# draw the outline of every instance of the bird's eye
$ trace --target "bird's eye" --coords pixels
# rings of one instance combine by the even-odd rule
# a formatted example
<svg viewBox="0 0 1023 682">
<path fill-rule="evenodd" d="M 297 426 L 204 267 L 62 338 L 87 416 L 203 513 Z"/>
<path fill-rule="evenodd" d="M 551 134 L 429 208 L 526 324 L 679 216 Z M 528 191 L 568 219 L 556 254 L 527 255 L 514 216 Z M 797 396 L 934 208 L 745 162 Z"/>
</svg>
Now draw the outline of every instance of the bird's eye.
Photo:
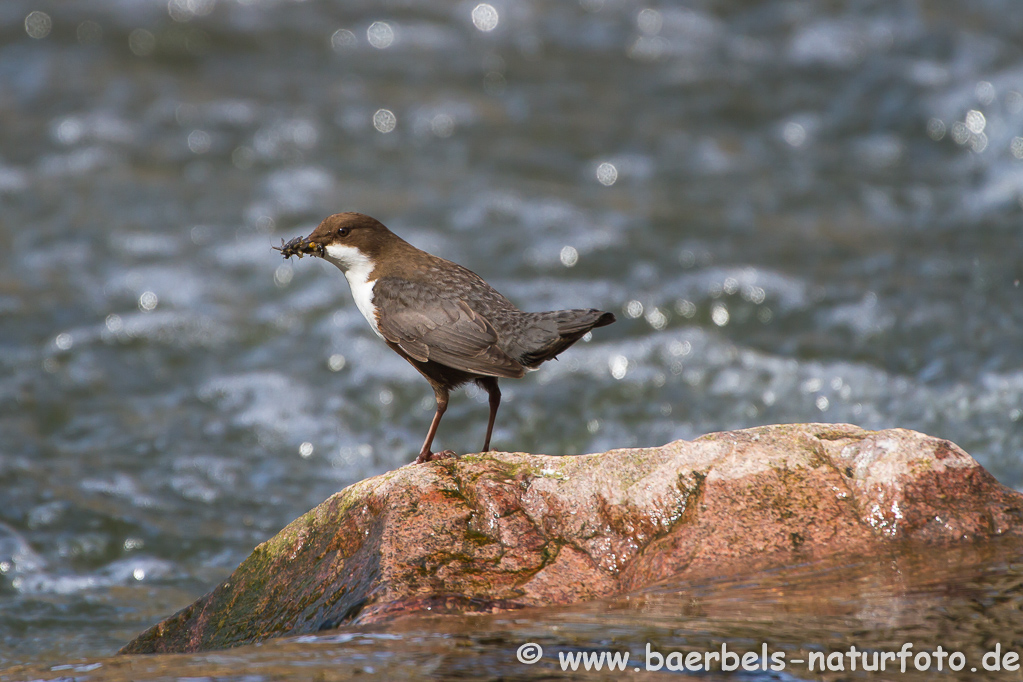
<svg viewBox="0 0 1023 682">
<path fill-rule="evenodd" d="M 343 237 L 347 236 L 350 232 L 349 228 L 344 227 L 337 229 L 337 232 L 338 236 Z"/>
</svg>

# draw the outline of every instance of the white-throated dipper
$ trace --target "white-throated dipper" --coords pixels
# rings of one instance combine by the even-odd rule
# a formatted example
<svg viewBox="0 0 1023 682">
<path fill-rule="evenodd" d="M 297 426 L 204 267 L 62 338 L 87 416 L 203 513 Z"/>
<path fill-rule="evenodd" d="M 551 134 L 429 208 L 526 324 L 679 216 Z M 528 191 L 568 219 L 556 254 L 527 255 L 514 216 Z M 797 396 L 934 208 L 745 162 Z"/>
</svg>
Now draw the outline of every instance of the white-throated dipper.
<svg viewBox="0 0 1023 682">
<path fill-rule="evenodd" d="M 614 323 L 615 315 L 592 308 L 544 312 L 523 312 L 471 270 L 415 248 L 373 218 L 351 211 L 328 216 L 309 236 L 296 238 L 276 248 L 287 258 L 309 254 L 324 258 L 342 270 L 350 285 L 356 305 L 376 334 L 431 382 L 438 406 L 416 463 L 455 456 L 453 452 L 432 453 L 431 445 L 453 389 L 472 380 L 489 394 L 490 413 L 483 450 L 488 452 L 500 397 L 498 378 L 518 378 L 561 353 L 592 329 Z"/>
</svg>

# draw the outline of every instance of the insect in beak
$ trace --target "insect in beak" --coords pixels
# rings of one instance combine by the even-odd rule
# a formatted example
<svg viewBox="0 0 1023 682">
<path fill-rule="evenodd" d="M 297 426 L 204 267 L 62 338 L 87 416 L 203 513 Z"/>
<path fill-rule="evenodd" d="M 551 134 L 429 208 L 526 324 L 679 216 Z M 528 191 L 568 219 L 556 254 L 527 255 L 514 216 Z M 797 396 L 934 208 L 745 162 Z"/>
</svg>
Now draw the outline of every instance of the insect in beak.
<svg viewBox="0 0 1023 682">
<path fill-rule="evenodd" d="M 296 255 L 301 258 L 305 255 L 317 255 L 322 257 L 324 254 L 324 250 L 323 246 L 304 237 L 296 237 L 286 243 L 282 238 L 280 247 L 272 246 L 272 249 L 280 251 L 285 259 L 289 259 L 291 256 Z"/>
</svg>

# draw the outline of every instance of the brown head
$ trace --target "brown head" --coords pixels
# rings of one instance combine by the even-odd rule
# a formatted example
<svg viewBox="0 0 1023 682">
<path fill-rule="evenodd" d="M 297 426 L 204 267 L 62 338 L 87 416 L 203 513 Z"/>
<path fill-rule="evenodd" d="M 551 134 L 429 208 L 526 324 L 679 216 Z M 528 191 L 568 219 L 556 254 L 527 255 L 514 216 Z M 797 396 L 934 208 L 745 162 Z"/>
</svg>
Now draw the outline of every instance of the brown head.
<svg viewBox="0 0 1023 682">
<path fill-rule="evenodd" d="M 378 262 L 392 252 L 412 247 L 381 223 L 370 216 L 353 212 L 333 214 L 323 220 L 309 236 L 293 240 L 280 249 L 285 256 L 308 254 L 317 255 L 331 262 L 344 271 Z"/>
</svg>

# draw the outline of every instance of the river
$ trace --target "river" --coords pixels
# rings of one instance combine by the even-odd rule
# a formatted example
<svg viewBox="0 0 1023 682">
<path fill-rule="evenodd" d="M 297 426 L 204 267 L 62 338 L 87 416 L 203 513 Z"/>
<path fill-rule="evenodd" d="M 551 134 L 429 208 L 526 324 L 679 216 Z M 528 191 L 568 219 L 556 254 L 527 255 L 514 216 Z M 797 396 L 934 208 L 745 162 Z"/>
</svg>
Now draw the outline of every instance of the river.
<svg viewBox="0 0 1023 682">
<path fill-rule="evenodd" d="M 111 654 L 137 632 L 196 598 L 223 578 L 259 543 L 339 488 L 410 462 L 417 453 L 435 406 L 428 384 L 371 333 L 338 271 L 320 260 L 283 261 L 270 245 L 307 233 L 326 215 L 347 209 L 371 214 L 418 247 L 470 267 L 525 310 L 598 306 L 620 318 L 521 381 L 506 381 L 493 444 L 499 449 L 565 455 L 663 443 L 715 431 L 780 422 L 850 422 L 869 428 L 906 427 L 956 441 L 1009 487 L 1023 487 L 1023 24 L 1014 0 L 821 3 L 808 1 L 645 3 L 622 0 L 479 2 L 276 0 L 4 0 L 0 16 L 0 665 L 56 663 Z M 469 453 L 483 445 L 487 396 L 472 388 L 454 393 L 435 445 Z M 585 607 L 559 616 L 586 620 Z"/>
</svg>

